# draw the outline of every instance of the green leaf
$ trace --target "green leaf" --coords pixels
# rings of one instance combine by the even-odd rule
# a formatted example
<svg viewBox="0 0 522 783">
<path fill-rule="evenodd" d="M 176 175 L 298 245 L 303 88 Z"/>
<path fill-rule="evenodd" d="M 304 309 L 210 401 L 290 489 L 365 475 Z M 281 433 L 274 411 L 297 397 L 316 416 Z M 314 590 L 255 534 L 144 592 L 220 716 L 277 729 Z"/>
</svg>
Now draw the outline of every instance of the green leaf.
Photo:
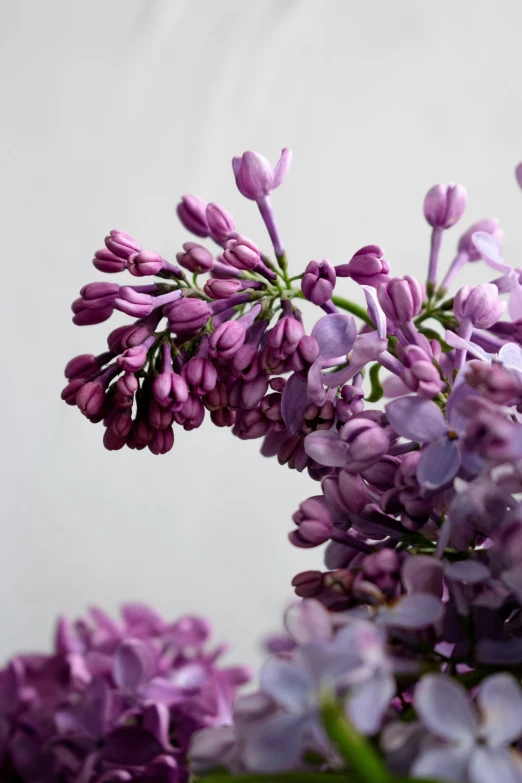
<svg viewBox="0 0 522 783">
<path fill-rule="evenodd" d="M 371 384 L 371 390 L 369 396 L 365 398 L 367 402 L 373 403 L 377 402 L 383 397 L 384 391 L 379 379 L 379 373 L 381 368 L 381 364 L 375 363 L 371 368 L 369 372 L 369 377 Z"/>
</svg>

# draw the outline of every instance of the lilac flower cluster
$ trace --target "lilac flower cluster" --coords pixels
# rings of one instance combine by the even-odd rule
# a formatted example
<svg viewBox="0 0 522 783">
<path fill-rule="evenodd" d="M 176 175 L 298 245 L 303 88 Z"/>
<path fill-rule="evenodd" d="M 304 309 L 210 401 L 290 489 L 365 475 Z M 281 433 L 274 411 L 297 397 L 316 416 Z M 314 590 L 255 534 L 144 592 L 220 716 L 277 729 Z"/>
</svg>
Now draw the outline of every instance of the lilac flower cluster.
<svg viewBox="0 0 522 783">
<path fill-rule="evenodd" d="M 191 736 L 199 729 L 230 724 L 233 698 L 238 687 L 249 679 L 248 671 L 240 667 L 219 667 L 217 660 L 224 648 L 206 649 L 210 634 L 209 624 L 197 617 L 186 616 L 173 623 L 166 623 L 161 616 L 143 604 L 128 604 L 122 608 L 122 622 L 115 622 L 99 609 L 91 609 L 89 618 L 70 623 L 63 617 L 57 625 L 54 653 L 47 655 L 22 655 L 12 659 L 0 673 L 0 779 L 5 783 L 100 783 L 131 781 L 138 783 L 181 783 L 188 780 L 187 749 Z"/>
<path fill-rule="evenodd" d="M 104 422 L 106 448 L 132 447 L 163 454 L 173 446 L 173 422 L 189 430 L 200 425 L 207 409 L 213 422 L 243 439 L 263 438 L 261 453 L 308 475 L 320 486 L 296 511 L 290 541 L 299 548 L 325 546 L 325 570 L 298 573 L 292 582 L 301 602 L 289 637 L 272 647 L 276 654 L 262 674 L 260 692 L 235 703 L 233 724 L 199 733 L 192 747 L 193 764 L 202 775 L 219 767 L 236 774 L 293 770 L 330 774 L 346 765 L 356 779 L 386 783 L 389 774 L 477 783 L 522 781 L 521 741 L 522 606 L 522 274 L 501 257 L 502 233 L 497 219 L 478 219 L 459 237 L 453 262 L 440 280 L 439 257 L 444 236 L 465 214 L 467 195 L 462 185 L 434 185 L 424 199 L 424 216 L 431 230 L 426 280 L 395 276 L 381 246 L 370 244 L 356 251 L 347 263 L 311 260 L 302 274 L 289 278 L 287 257 L 269 197 L 288 171 L 290 152 L 285 149 L 275 169 L 254 151 L 232 160 L 238 191 L 257 204 L 274 249 L 274 259 L 236 231 L 233 219 L 221 206 L 187 195 L 177 208 L 184 227 L 201 239 L 210 238 L 221 248 L 217 257 L 205 246 L 186 241 L 175 265 L 142 248 L 127 234 L 112 231 L 93 262 L 100 271 L 158 276 L 158 282 L 134 287 L 92 282 L 73 305 L 75 324 L 98 323 L 117 309 L 138 320 L 109 334 L 107 353 L 73 358 L 66 368 L 68 384 L 61 396 L 95 422 Z M 454 286 L 467 265 L 483 260 L 493 279 L 474 286 Z M 377 736 L 389 772 L 358 768 L 356 758 L 374 758 L 364 735 Z M 321 316 L 307 335 L 298 306 L 307 302 L 321 309 Z M 340 279 L 365 301 L 365 307 L 335 292 Z M 328 698 L 342 710 L 328 713 Z M 357 729 L 360 747 L 350 745 Z M 445 719 L 446 702 L 455 718 Z M 198 274 L 209 274 L 202 286 Z"/>
</svg>

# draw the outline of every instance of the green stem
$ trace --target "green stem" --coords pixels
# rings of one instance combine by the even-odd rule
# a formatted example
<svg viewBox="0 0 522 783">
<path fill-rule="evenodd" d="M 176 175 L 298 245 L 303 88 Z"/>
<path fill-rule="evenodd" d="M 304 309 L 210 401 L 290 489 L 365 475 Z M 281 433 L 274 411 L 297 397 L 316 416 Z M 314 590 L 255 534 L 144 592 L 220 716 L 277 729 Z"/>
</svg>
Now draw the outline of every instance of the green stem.
<svg viewBox="0 0 522 783">
<path fill-rule="evenodd" d="M 335 306 L 347 311 L 359 318 L 369 325 L 374 326 L 372 321 L 363 307 L 349 300 L 339 296 L 335 295 L 331 297 L 331 300 Z"/>
<path fill-rule="evenodd" d="M 389 774 L 377 752 L 367 738 L 359 734 L 345 716 L 340 705 L 328 698 L 323 702 L 322 714 L 324 726 L 328 736 L 336 747 L 341 757 L 346 763 L 349 769 L 353 770 L 356 780 L 362 783 L 389 783 Z"/>
</svg>

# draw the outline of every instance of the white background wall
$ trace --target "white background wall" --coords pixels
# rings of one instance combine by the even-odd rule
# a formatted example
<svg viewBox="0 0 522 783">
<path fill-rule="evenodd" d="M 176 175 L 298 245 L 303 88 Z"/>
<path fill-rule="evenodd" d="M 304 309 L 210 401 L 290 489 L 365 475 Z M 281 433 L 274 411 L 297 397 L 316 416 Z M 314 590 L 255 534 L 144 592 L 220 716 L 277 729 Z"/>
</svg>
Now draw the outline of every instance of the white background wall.
<svg viewBox="0 0 522 783">
<path fill-rule="evenodd" d="M 255 661 L 258 639 L 279 624 L 280 611 L 291 594 L 289 583 L 296 571 L 320 565 L 320 553 L 293 549 L 285 538 L 297 502 L 317 490 L 309 480 L 258 456 L 258 442 L 242 443 L 209 425 L 189 434 L 178 429 L 175 450 L 165 457 L 127 451 L 109 454 L 101 446 L 102 431 L 59 400 L 65 362 L 77 353 L 103 350 L 108 324 L 80 329 L 71 324 L 69 306 L 82 284 L 101 278 L 89 262 L 108 229 L 118 226 L 171 259 L 187 236 L 175 220 L 174 207 L 181 192 L 194 192 L 228 206 L 242 231 L 267 246 L 255 208 L 235 192 L 230 157 L 250 147 L 275 159 L 281 147 L 292 146 L 295 156 L 290 175 L 274 201 L 295 274 L 312 258 L 346 262 L 363 243 L 382 243 L 396 274 L 424 271 L 429 235 L 420 211 L 424 192 L 433 182 L 453 180 L 467 185 L 470 197 L 466 223 L 483 216 L 499 216 L 506 230 L 506 256 L 520 264 L 516 243 L 522 204 L 511 170 L 522 156 L 520 37 L 522 10 L 520 2 L 379 0 L 4 0 L 0 3 L 1 167 L 0 177 L 2 361 L 2 544 L 0 548 L 0 655 L 46 645 L 56 613 L 78 614 L 91 602 L 113 610 L 124 598 L 149 600 L 170 616 L 196 610 L 211 616 L 219 636 L 232 640 L 236 659 Z M 447 262 L 456 237 L 450 237 L 443 252 Z"/>
</svg>

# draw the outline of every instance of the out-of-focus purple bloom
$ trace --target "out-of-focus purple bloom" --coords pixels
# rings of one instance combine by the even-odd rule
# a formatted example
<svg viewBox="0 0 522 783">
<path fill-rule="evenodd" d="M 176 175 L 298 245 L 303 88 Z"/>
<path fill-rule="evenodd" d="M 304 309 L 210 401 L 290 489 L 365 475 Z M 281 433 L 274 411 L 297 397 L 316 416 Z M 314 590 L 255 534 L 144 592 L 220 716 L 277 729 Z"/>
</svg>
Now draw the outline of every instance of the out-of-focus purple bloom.
<svg viewBox="0 0 522 783">
<path fill-rule="evenodd" d="M 432 398 L 436 396 L 444 389 L 445 385 L 444 381 L 440 378 L 440 373 L 433 363 L 432 357 L 427 354 L 422 348 L 416 345 L 408 345 L 400 355 L 406 368 L 401 373 L 401 379 L 406 386 L 412 391 L 417 392 L 421 397 Z"/>
<path fill-rule="evenodd" d="M 248 151 L 239 156 L 233 158 L 232 164 L 237 186 L 242 195 L 251 200 L 258 201 L 267 196 L 282 183 L 290 166 L 292 154 L 290 149 L 284 148 L 281 157 L 274 169 L 265 157 L 256 152 Z"/>
<path fill-rule="evenodd" d="M 487 329 L 499 320 L 506 307 L 505 303 L 498 300 L 498 288 L 492 284 L 485 283 L 475 286 L 463 286 L 457 293 L 454 300 L 454 313 L 460 324 L 469 323 L 474 327 Z"/>
<path fill-rule="evenodd" d="M 297 512 L 293 515 L 293 519 L 298 529 L 290 533 L 289 536 L 291 543 L 298 547 L 308 548 L 317 546 L 328 541 L 333 532 L 333 520 L 323 496 L 314 496 L 301 503 Z"/>
<path fill-rule="evenodd" d="M 480 686 L 477 698 L 480 716 L 470 702 L 467 692 L 459 683 L 444 675 L 427 674 L 416 687 L 414 700 L 415 708 L 423 724 L 431 733 L 432 737 L 424 745 L 412 768 L 412 774 L 421 777 L 432 777 L 450 781 L 468 781 L 472 783 L 484 783 L 495 780 L 513 783 L 521 779 L 522 759 L 509 746 L 522 736 L 522 691 L 515 678 L 508 674 L 501 673 L 492 675 L 484 680 Z"/>
<path fill-rule="evenodd" d="M 455 185 L 450 183 L 447 187 L 441 184 L 433 186 L 427 193 L 424 200 L 424 215 L 427 221 L 433 228 L 442 229 L 448 229 L 460 220 L 465 210 L 467 203 L 467 194 L 465 189 L 460 185 Z"/>
<path fill-rule="evenodd" d="M 320 306 L 326 303 L 331 297 L 335 286 L 336 274 L 334 269 L 328 260 L 321 261 L 323 262 L 311 261 L 307 266 L 301 284 L 301 289 L 305 297 L 314 304 Z"/>
<path fill-rule="evenodd" d="M 185 195 L 177 207 L 177 214 L 181 222 L 186 229 L 197 236 L 204 238 L 210 236 L 210 230 L 207 222 L 206 213 L 207 203 L 197 196 Z"/>
</svg>

